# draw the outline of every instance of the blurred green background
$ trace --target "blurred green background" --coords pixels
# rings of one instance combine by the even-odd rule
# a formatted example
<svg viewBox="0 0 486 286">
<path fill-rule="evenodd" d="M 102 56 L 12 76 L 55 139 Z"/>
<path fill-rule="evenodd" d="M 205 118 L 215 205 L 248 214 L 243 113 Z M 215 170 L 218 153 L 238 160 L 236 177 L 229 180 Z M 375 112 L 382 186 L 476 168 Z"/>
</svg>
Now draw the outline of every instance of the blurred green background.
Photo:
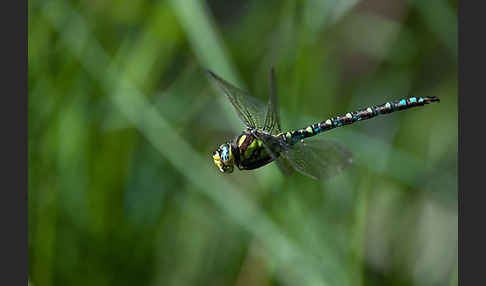
<svg viewBox="0 0 486 286">
<path fill-rule="evenodd" d="M 28 234 L 29 250 L 28 269 L 30 285 L 433 285 L 457 285 L 458 222 L 457 195 L 457 1 L 382 0 L 218 1 L 175 0 L 171 1 L 73 1 L 29 1 L 28 22 L 29 153 Z M 327 132 L 321 135 L 342 142 L 354 153 L 354 164 L 342 174 L 325 181 L 316 181 L 299 174 L 285 178 L 273 164 L 253 171 L 221 175 L 209 155 L 220 144 L 236 136 L 243 127 L 229 103 L 208 80 L 202 69 L 208 68 L 257 97 L 267 100 L 270 68 L 275 65 L 283 128 L 294 129 L 370 105 L 412 96 L 439 96 L 441 103 L 387 115 Z"/>
</svg>

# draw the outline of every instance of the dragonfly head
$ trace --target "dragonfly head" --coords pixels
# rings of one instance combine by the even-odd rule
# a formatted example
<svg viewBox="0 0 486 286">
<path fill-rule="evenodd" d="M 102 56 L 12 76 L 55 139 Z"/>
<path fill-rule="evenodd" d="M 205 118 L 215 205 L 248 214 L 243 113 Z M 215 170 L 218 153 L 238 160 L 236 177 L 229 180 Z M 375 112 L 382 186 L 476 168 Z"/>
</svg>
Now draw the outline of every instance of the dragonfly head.
<svg viewBox="0 0 486 286">
<path fill-rule="evenodd" d="M 212 157 L 214 161 L 214 162 L 221 172 L 225 173 L 229 173 L 233 172 L 234 166 L 234 156 L 232 150 L 231 144 L 229 143 L 225 143 L 220 146 L 217 150 L 213 152 Z"/>
</svg>

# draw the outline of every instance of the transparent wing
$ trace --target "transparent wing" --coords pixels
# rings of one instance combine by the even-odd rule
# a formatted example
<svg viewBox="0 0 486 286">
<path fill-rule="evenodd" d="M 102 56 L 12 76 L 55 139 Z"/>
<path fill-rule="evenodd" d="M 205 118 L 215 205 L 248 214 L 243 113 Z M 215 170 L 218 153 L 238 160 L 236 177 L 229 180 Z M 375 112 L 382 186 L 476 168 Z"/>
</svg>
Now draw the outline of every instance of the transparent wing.
<svg viewBox="0 0 486 286">
<path fill-rule="evenodd" d="M 287 176 L 291 176 L 293 174 L 294 170 L 292 166 L 288 160 L 281 156 L 279 156 L 275 161 L 277 165 L 283 174 Z"/>
<path fill-rule="evenodd" d="M 252 134 L 258 139 L 261 140 L 266 151 L 272 158 L 276 163 L 279 168 L 284 175 L 288 176 L 292 175 L 293 171 L 293 167 L 287 159 L 283 157 L 278 155 L 278 151 L 274 150 L 281 150 L 282 142 L 278 138 L 271 135 L 263 134 L 256 132 Z"/>
<path fill-rule="evenodd" d="M 271 134 L 276 134 L 281 132 L 278 101 L 277 90 L 275 82 L 274 68 L 272 67 L 270 75 L 270 96 L 268 102 L 266 115 L 264 125 L 264 130 L 269 132 Z"/>
<path fill-rule="evenodd" d="M 205 70 L 208 76 L 224 94 L 225 94 L 232 104 L 241 120 L 245 123 L 246 126 L 254 128 L 263 129 L 265 121 L 266 107 L 264 103 L 257 98 L 251 96 L 246 92 L 234 86 L 228 82 L 224 80 L 209 70 Z"/>
<path fill-rule="evenodd" d="M 341 172 L 352 163 L 352 153 L 340 143 L 319 138 L 310 138 L 303 142 L 299 142 L 293 145 L 287 145 L 281 153 L 281 156 L 287 160 L 295 169 L 303 174 L 311 177 L 315 179 L 322 179 L 331 177 Z"/>
</svg>

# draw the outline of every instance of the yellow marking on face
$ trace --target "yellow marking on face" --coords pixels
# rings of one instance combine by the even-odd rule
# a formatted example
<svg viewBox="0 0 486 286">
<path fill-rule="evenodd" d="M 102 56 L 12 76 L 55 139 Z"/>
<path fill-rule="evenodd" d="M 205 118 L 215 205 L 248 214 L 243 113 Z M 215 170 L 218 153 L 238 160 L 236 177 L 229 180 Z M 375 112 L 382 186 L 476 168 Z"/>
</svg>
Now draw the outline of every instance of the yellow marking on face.
<svg viewBox="0 0 486 286">
<path fill-rule="evenodd" d="M 369 106 L 367 109 L 367 112 L 372 113 L 372 110 Z"/>
<path fill-rule="evenodd" d="M 308 133 L 313 133 L 313 131 L 311 127 L 310 126 L 305 129 Z"/>
<path fill-rule="evenodd" d="M 351 113 L 347 113 L 346 116 L 346 118 L 351 119 L 352 119 L 352 114 Z"/>
<path fill-rule="evenodd" d="M 220 158 L 219 154 L 216 154 L 212 156 L 213 160 L 220 160 Z"/>
<path fill-rule="evenodd" d="M 285 136 L 288 138 L 291 138 L 291 133 L 289 132 L 287 132 Z"/>
<path fill-rule="evenodd" d="M 328 121 L 327 119 L 325 123 L 328 125 L 332 125 L 332 123 L 330 119 L 328 119 Z"/>
<path fill-rule="evenodd" d="M 238 142 L 238 146 L 241 147 L 241 146 L 245 140 L 246 139 L 246 135 L 242 135 L 239 140 Z"/>
<path fill-rule="evenodd" d="M 221 161 L 217 160 L 214 161 L 217 166 L 217 167 L 221 169 L 223 167 L 223 163 Z"/>
</svg>

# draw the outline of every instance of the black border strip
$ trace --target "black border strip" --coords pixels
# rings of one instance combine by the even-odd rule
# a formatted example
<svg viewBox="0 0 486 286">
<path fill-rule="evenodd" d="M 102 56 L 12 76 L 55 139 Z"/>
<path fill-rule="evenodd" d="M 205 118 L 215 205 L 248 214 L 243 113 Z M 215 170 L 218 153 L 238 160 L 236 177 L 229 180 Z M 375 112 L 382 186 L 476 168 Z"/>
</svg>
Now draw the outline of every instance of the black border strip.
<svg viewBox="0 0 486 286">
<path fill-rule="evenodd" d="M 0 216 L 0 223 L 3 229 L 1 233 L 3 269 L 0 281 L 1 285 L 28 285 L 27 263 L 28 255 L 27 203 L 28 173 L 27 165 L 28 159 L 27 147 L 28 134 L 27 125 L 28 107 L 27 103 L 28 95 L 28 47 L 27 43 L 28 33 L 28 1 L 13 1 L 3 7 L 0 19 L 3 39 L 1 45 L 3 58 L 0 65 L 3 71 L 2 76 L 2 99 L 0 116 L 2 151 L 1 161 L 3 166 L 2 173 Z"/>
<path fill-rule="evenodd" d="M 459 30 L 458 52 L 459 56 L 458 67 L 459 79 L 458 83 L 459 97 L 458 107 L 459 111 L 458 138 L 459 153 L 458 160 L 458 196 L 459 218 L 458 240 L 459 252 L 458 285 L 479 285 L 484 284 L 484 260 L 486 235 L 484 234 L 485 202 L 484 196 L 486 189 L 485 185 L 482 181 L 486 171 L 484 164 L 484 152 L 485 146 L 483 136 L 485 132 L 484 123 L 485 73 L 486 63 L 485 59 L 486 43 L 484 39 L 484 8 L 479 6 L 475 7 L 471 5 L 483 3 L 478 1 L 459 1 L 459 14 L 458 18 Z M 469 138 L 465 135 L 469 133 Z"/>
</svg>

